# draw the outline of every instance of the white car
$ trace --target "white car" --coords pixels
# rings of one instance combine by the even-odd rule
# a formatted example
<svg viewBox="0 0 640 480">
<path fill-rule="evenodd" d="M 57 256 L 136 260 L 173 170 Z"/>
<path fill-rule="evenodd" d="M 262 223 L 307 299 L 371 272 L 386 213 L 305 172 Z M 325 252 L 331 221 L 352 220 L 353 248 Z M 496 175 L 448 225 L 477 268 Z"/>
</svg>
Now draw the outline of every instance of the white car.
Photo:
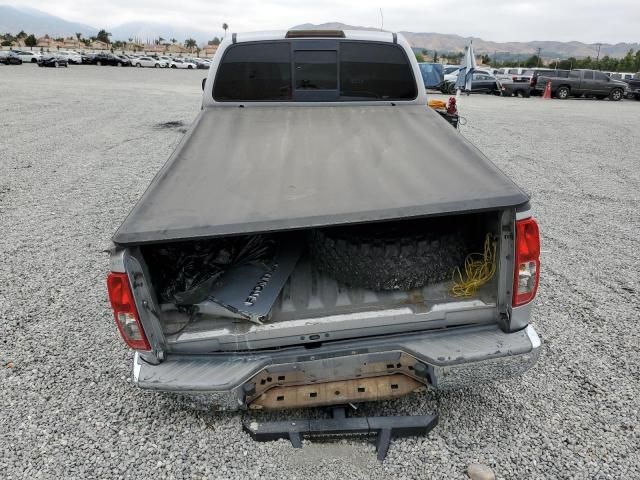
<svg viewBox="0 0 640 480">
<path fill-rule="evenodd" d="M 164 68 L 165 67 L 169 67 L 170 64 L 172 60 L 172 58 L 167 56 L 160 56 L 158 57 L 161 62 L 165 62 Z"/>
<path fill-rule="evenodd" d="M 57 56 L 64 57 L 70 63 L 74 64 L 78 64 L 78 65 L 82 63 L 82 58 L 80 54 L 76 52 L 72 51 L 60 51 L 56 53 Z"/>
<path fill-rule="evenodd" d="M 170 67 L 176 69 L 174 68 L 185 69 L 196 69 L 197 65 L 193 63 L 180 59 L 173 59 L 170 64 Z"/>
<path fill-rule="evenodd" d="M 168 65 L 164 61 L 150 57 L 141 57 L 137 58 L 133 61 L 133 65 L 137 67 L 142 67 L 163 68 Z"/>
<path fill-rule="evenodd" d="M 23 62 L 28 63 L 37 63 L 38 61 L 42 56 L 39 52 L 25 51 L 13 50 L 13 51 Z"/>
<path fill-rule="evenodd" d="M 457 79 L 460 69 L 461 68 L 459 68 L 454 71 L 448 74 L 444 75 L 444 80 L 450 82 L 455 82 Z M 475 72 L 481 74 L 491 75 L 493 74 L 489 71 L 484 69 L 476 69 Z"/>
</svg>

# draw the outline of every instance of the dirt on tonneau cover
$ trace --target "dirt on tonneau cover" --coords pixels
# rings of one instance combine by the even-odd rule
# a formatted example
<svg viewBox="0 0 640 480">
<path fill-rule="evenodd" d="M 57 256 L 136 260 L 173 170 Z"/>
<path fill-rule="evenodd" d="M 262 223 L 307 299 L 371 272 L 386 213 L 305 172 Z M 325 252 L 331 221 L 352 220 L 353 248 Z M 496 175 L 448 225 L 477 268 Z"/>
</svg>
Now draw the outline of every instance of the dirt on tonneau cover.
<svg viewBox="0 0 640 480">
<path fill-rule="evenodd" d="M 203 110 L 174 153 L 113 237 L 114 243 L 121 246 L 146 243 L 358 223 L 515 207 L 528 201 L 528 196 L 471 144 L 426 106 L 405 105 L 401 106 L 225 107 Z"/>
</svg>

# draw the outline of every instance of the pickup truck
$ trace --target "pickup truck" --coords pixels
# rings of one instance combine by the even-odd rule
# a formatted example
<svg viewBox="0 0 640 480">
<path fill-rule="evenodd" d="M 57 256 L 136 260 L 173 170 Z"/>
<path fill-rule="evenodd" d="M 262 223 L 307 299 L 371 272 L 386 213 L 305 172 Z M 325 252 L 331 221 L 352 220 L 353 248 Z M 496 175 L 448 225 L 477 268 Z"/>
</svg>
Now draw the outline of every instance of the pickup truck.
<svg viewBox="0 0 640 480">
<path fill-rule="evenodd" d="M 541 75 L 538 77 L 535 88 L 543 91 L 548 81 L 551 81 L 551 91 L 552 95 L 559 99 L 566 99 L 572 96 L 576 97 L 589 96 L 599 99 L 609 98 L 614 101 L 618 101 L 624 98 L 628 87 L 626 83 L 622 81 L 612 79 L 602 72 L 591 70 L 571 70 L 566 77 L 561 77 Z"/>
<path fill-rule="evenodd" d="M 640 101 L 640 75 L 639 77 L 627 80 L 625 81 L 628 85 L 627 96 L 629 99 L 634 98 Z"/>
<path fill-rule="evenodd" d="M 107 286 L 116 326 L 127 345 L 133 350 L 133 381 L 141 389 L 173 393 L 203 408 L 260 409 L 321 406 L 394 398 L 427 388 L 444 389 L 471 386 L 523 373 L 537 361 L 542 343 L 530 322 L 539 280 L 539 233 L 527 195 L 479 151 L 428 106 L 421 73 L 409 43 L 400 35 L 385 32 L 300 30 L 278 33 L 232 34 L 221 43 L 203 85 L 202 108 L 182 140 L 114 235 Z M 482 280 L 475 284 L 465 276 L 465 258 L 482 264 Z"/>
</svg>

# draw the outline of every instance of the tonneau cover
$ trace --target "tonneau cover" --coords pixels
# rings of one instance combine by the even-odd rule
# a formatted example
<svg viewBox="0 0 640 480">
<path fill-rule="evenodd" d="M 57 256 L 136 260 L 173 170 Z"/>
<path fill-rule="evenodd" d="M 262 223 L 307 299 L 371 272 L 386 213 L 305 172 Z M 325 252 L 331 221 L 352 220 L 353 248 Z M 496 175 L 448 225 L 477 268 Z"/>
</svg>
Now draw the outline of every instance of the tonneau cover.
<svg viewBox="0 0 640 480">
<path fill-rule="evenodd" d="M 272 106 L 206 108 L 200 112 L 192 127 L 115 234 L 112 241 L 123 245 L 290 229 L 473 211 L 517 206 L 528 201 L 528 196 L 491 162 L 430 108 L 418 105 L 386 106 Z"/>
</svg>

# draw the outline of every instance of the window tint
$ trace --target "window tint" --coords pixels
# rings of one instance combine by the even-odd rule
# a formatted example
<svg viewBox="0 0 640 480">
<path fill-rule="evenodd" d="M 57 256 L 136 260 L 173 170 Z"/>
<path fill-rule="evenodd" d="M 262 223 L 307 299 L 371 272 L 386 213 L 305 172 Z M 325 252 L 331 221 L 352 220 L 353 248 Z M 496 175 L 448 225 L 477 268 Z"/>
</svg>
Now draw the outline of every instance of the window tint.
<svg viewBox="0 0 640 480">
<path fill-rule="evenodd" d="M 603 81 L 607 81 L 610 79 L 604 73 L 600 72 L 595 72 L 595 80 Z"/>
<path fill-rule="evenodd" d="M 580 72 L 578 71 L 571 71 L 569 75 L 570 78 L 580 78 Z"/>
<path fill-rule="evenodd" d="M 563 71 L 561 70 L 556 72 L 556 76 L 562 78 L 568 78 L 569 76 L 569 71 Z"/>
<path fill-rule="evenodd" d="M 373 99 L 388 100 L 409 100 L 417 97 L 417 88 L 411 65 L 402 48 L 398 45 L 351 41 L 335 42 L 325 50 L 306 50 L 303 41 L 295 43 L 296 49 L 292 54 L 290 42 L 265 42 L 233 45 L 224 53 L 214 84 L 213 96 L 216 101 L 278 101 L 289 100 L 312 101 L 369 100 Z"/>
<path fill-rule="evenodd" d="M 509 69 L 508 72 L 510 74 L 518 74 L 518 70 L 516 69 Z"/>
<path fill-rule="evenodd" d="M 417 96 L 416 83 L 414 79 L 410 64 L 401 47 L 393 45 L 352 42 L 340 42 L 340 97 L 345 98 L 355 97 L 366 98 L 391 99 L 412 99 Z"/>
<path fill-rule="evenodd" d="M 592 71 L 584 71 L 583 74 L 583 79 L 586 80 L 593 80 L 594 78 L 594 72 Z"/>
<path fill-rule="evenodd" d="M 295 68 L 294 73 L 296 89 L 337 89 L 338 80 L 337 77 L 337 51 L 303 51 L 299 50 L 294 52 L 294 58 Z"/>
<path fill-rule="evenodd" d="M 229 47 L 222 60 L 215 82 L 213 97 L 219 101 L 279 101 L 291 99 L 291 75 L 290 44 L 286 42 L 276 42 L 272 43 L 262 42 L 258 44 L 240 44 Z"/>
</svg>

